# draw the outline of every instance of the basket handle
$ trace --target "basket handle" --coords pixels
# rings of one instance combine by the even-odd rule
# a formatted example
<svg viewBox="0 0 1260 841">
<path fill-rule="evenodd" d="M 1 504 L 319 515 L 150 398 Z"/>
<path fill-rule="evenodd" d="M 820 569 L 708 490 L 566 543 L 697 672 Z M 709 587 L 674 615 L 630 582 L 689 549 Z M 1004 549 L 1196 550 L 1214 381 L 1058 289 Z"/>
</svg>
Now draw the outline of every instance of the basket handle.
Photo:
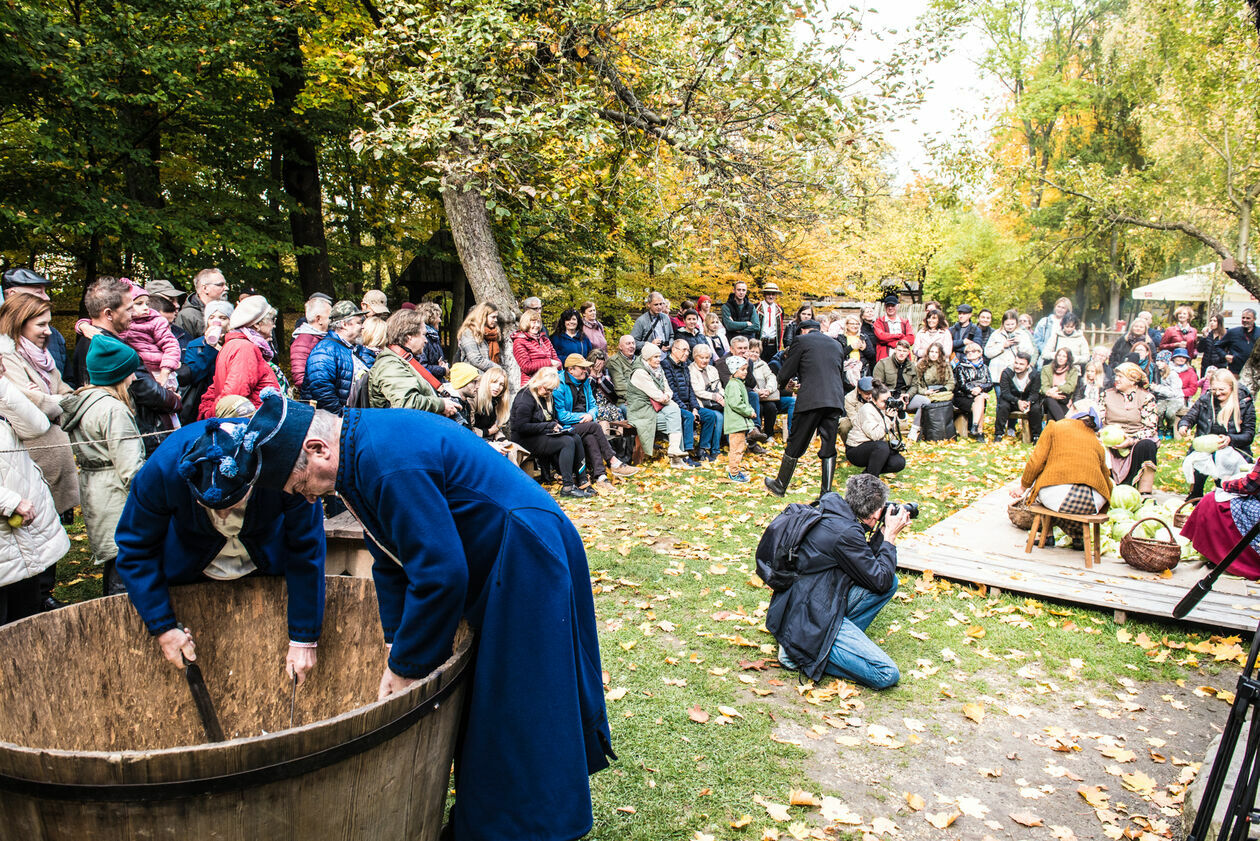
<svg viewBox="0 0 1260 841">
<path fill-rule="evenodd" d="M 1179 514 L 1186 506 L 1191 505 L 1197 504 L 1201 498 L 1188 498 L 1175 510 L 1174 515 Z"/>
<path fill-rule="evenodd" d="M 1135 528 L 1142 523 L 1149 521 L 1155 521 L 1164 527 L 1168 533 L 1169 537 L 1167 542 L 1176 545 L 1175 537 L 1170 526 L 1161 519 L 1156 517 L 1146 517 L 1134 522 L 1125 536 L 1127 538 L 1131 536 Z"/>
</svg>

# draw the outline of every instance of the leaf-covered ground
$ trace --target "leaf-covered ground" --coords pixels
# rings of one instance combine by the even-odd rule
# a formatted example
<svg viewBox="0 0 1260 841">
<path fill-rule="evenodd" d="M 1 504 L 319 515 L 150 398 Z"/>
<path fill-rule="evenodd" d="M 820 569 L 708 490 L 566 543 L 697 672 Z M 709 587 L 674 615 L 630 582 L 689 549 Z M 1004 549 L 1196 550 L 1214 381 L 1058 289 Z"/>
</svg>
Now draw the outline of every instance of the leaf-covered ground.
<svg viewBox="0 0 1260 841">
<path fill-rule="evenodd" d="M 1118 627 L 1107 614 L 1005 594 L 999 597 L 927 575 L 902 574 L 898 595 L 870 630 L 901 666 L 902 683 L 882 694 L 833 680 L 812 687 L 776 665 L 774 641 L 763 628 L 769 594 L 753 572 L 752 554 L 764 526 L 788 501 L 807 501 L 817 494 L 817 458 L 804 460 L 786 501 L 768 496 L 759 479 L 777 467 L 780 445 L 752 461 L 750 485 L 729 483 L 720 464 L 683 472 L 654 465 L 599 500 L 565 503 L 586 540 L 595 586 L 610 715 L 619 762 L 594 778 L 596 825 L 592 837 L 601 839 L 924 838 L 1163 838 L 1180 833 L 1181 800 L 1208 743 L 1223 725 L 1246 639 L 1213 637 L 1189 628 L 1134 622 Z M 958 442 L 913 447 L 908 469 L 891 482 L 893 498 L 920 502 L 922 514 L 913 527 L 919 531 L 1021 473 L 1028 447 Z M 1160 479 L 1165 489 L 1184 492 L 1176 472 L 1185 446 L 1166 444 Z"/>
<path fill-rule="evenodd" d="M 617 763 L 592 778 L 596 822 L 591 838 L 612 841 L 860 837 L 950 839 L 1164 838 L 1176 835 L 1184 787 L 1225 718 L 1246 640 L 1214 637 L 1185 628 L 1131 622 L 1117 627 L 1109 615 L 1005 594 L 1000 597 L 926 575 L 901 574 L 899 592 L 870 630 L 901 667 L 902 684 L 881 694 L 835 681 L 809 686 L 775 664 L 776 647 L 762 624 L 770 595 L 753 573 L 752 554 L 764 526 L 788 501 L 808 501 L 818 493 L 818 460 L 805 458 L 786 501 L 768 496 L 759 480 L 777 467 L 781 444 L 767 456 L 748 460 L 753 482 L 743 486 L 727 481 L 722 463 L 691 471 L 671 471 L 657 463 L 598 500 L 564 502 L 586 540 L 595 593 Z M 893 499 L 918 501 L 923 512 L 912 528 L 919 531 L 1020 474 L 1028 447 L 957 442 L 912 447 L 909 468 L 891 481 Z M 91 567 L 80 522 L 72 530 L 72 551 L 58 567 L 60 597 L 74 601 L 100 594 L 99 568 Z M 1159 478 L 1168 490 L 1185 492 L 1177 470 L 1186 446 L 1165 444 Z M 837 487 L 854 471 L 842 461 Z"/>
</svg>

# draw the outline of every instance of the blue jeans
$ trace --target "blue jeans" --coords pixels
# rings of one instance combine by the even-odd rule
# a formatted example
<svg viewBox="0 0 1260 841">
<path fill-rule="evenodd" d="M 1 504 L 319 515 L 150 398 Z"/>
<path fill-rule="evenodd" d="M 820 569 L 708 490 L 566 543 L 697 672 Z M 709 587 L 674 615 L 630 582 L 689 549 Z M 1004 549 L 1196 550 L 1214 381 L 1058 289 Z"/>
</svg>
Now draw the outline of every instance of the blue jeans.
<svg viewBox="0 0 1260 841">
<path fill-rule="evenodd" d="M 761 403 L 759 395 L 755 391 L 750 389 L 748 395 L 750 406 L 754 412 L 754 424 L 758 429 L 761 425 Z"/>
<path fill-rule="evenodd" d="M 789 437 L 791 431 L 796 399 L 795 395 L 781 395 L 779 399 L 780 409 L 782 413 L 786 414 L 788 435 Z"/>
<path fill-rule="evenodd" d="M 899 682 L 899 671 L 893 660 L 866 635 L 865 631 L 875 616 L 895 594 L 898 584 L 895 574 L 892 586 L 884 593 L 874 593 L 856 584 L 852 585 L 848 595 L 847 611 L 831 647 L 825 672 L 830 675 L 847 679 L 872 688 L 881 689 L 892 687 Z"/>
<path fill-rule="evenodd" d="M 720 441 L 723 431 L 724 417 L 722 413 L 702 406 L 699 410 L 701 429 L 699 443 L 700 449 L 716 453 L 720 452 Z"/>
<path fill-rule="evenodd" d="M 694 428 L 695 422 L 695 418 L 691 411 L 680 407 L 680 412 L 682 424 L 682 444 L 684 450 L 689 451 L 695 447 L 695 433 Z"/>
</svg>

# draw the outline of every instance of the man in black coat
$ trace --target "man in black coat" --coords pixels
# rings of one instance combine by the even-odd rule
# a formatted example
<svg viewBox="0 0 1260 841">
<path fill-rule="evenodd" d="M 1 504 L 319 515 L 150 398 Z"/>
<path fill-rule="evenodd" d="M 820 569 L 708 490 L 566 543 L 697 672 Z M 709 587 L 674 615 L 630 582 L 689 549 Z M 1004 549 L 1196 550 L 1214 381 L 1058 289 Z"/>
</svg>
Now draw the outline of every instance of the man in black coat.
<svg viewBox="0 0 1260 841">
<path fill-rule="evenodd" d="M 796 554 L 798 578 L 786 589 L 773 594 L 765 622 L 779 645 L 778 659 L 785 667 L 797 670 L 816 682 L 826 673 L 876 689 L 890 688 L 900 680 L 896 663 L 865 634 L 866 627 L 897 591 L 895 539 L 911 518 L 904 506 L 895 514 L 886 514 L 887 486 L 877 477 L 859 473 L 848 479 L 844 497 L 830 492 L 818 502 L 821 519 L 804 535 Z"/>
<path fill-rule="evenodd" d="M 837 424 L 843 413 L 844 390 L 843 367 L 845 356 L 843 345 L 821 332 L 818 321 L 806 320 L 800 324 L 798 336 L 791 346 L 778 374 L 778 382 L 781 390 L 795 377 L 799 382 L 792 426 L 776 479 L 765 478 L 764 482 L 769 492 L 780 497 L 785 494 L 796 466 L 817 431 L 821 440 L 822 478 L 820 496 L 830 491 L 835 469 Z"/>
</svg>

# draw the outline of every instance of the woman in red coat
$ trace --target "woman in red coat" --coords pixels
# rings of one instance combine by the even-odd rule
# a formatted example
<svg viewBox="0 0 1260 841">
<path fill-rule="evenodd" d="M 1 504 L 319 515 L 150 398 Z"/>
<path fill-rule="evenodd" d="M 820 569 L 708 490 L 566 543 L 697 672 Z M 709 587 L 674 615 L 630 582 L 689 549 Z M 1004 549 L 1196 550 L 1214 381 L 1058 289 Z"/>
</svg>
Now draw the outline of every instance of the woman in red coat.
<svg viewBox="0 0 1260 841">
<path fill-rule="evenodd" d="M 216 360 L 213 380 L 200 401 L 198 419 L 214 418 L 216 402 L 223 397 L 231 395 L 245 396 L 256 407 L 261 404 L 260 392 L 267 387 L 281 389 L 275 370 L 269 363 L 274 354 L 269 341 L 274 325 L 274 312 L 265 298 L 259 295 L 245 297 L 233 312 L 223 347 Z"/>
<path fill-rule="evenodd" d="M 561 368 L 561 363 L 549 339 L 542 334 L 542 323 L 540 315 L 536 311 L 525 310 L 521 316 L 518 325 L 520 329 L 512 335 L 512 352 L 520 371 L 520 386 L 525 386 L 534 373 L 545 367 Z"/>
</svg>

